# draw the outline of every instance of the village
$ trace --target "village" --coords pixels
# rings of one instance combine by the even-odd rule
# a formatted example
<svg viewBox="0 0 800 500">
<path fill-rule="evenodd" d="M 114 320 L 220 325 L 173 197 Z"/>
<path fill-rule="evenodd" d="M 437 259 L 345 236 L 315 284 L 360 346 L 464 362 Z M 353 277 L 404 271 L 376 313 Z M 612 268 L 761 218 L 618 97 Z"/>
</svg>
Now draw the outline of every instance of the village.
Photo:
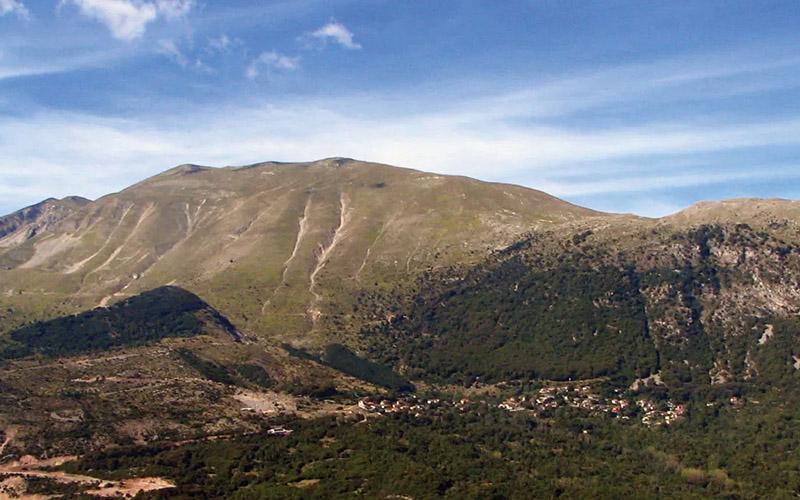
<svg viewBox="0 0 800 500">
<path fill-rule="evenodd" d="M 642 397 L 631 397 L 624 395 L 621 390 L 615 390 L 611 397 L 600 396 L 590 385 L 577 386 L 557 385 L 544 387 L 533 393 L 508 397 L 499 402 L 492 402 L 490 398 L 449 400 L 441 398 L 426 398 L 411 394 L 394 398 L 383 398 L 365 397 L 358 401 L 358 407 L 365 412 L 381 414 L 408 414 L 414 417 L 433 416 L 453 408 L 461 412 L 476 411 L 480 408 L 494 407 L 507 412 L 523 412 L 541 418 L 553 417 L 558 408 L 573 408 L 592 416 L 603 416 L 629 422 L 639 422 L 646 426 L 672 425 L 687 415 L 687 405 L 676 403 L 670 400 L 657 401 Z"/>
</svg>

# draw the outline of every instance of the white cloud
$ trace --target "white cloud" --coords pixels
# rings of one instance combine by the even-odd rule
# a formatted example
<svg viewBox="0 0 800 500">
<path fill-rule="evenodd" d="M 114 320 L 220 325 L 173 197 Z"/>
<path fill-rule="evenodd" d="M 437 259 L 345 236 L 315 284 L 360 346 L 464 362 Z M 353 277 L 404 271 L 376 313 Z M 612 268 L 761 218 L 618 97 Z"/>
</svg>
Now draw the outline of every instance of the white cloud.
<svg viewBox="0 0 800 500">
<path fill-rule="evenodd" d="M 186 67 L 188 64 L 188 60 L 174 40 L 160 40 L 158 43 L 158 52 L 172 60 L 182 67 Z"/>
<path fill-rule="evenodd" d="M 205 48 L 205 52 L 210 55 L 223 54 L 228 54 L 236 51 L 240 51 L 246 54 L 245 48 L 245 44 L 243 40 L 235 37 L 231 37 L 226 34 L 222 34 L 216 37 L 209 37 Z"/>
<path fill-rule="evenodd" d="M 136 3 L 126 0 L 66 0 L 76 5 L 83 15 L 99 21 L 106 25 L 115 37 L 122 40 L 132 40 L 141 36 L 144 32 L 147 24 L 157 18 L 158 11 L 153 3 Z"/>
<path fill-rule="evenodd" d="M 699 153 L 729 151 L 747 147 L 800 145 L 800 118 L 766 123 L 713 124 L 690 126 L 648 124 L 633 128 L 578 132 L 563 128 L 496 128 L 496 123 L 465 123 L 423 113 L 398 116 L 386 121 L 376 109 L 363 109 L 356 98 L 339 98 L 328 101 L 250 103 L 200 110 L 179 119 L 167 113 L 138 120 L 111 120 L 69 113 L 45 114 L 30 118 L 0 119 L 0 185 L 18 185 L 21 193 L 5 202 L 21 205 L 52 195 L 79 194 L 92 197 L 117 189 L 176 164 L 189 162 L 212 165 L 246 164 L 262 160 L 307 160 L 333 156 L 346 156 L 449 174 L 469 175 L 489 180 L 515 180 L 557 195 L 572 197 L 622 192 L 637 193 L 681 187 L 770 179 L 797 182 L 800 172 L 795 166 L 720 169 L 706 174 L 694 167 L 678 168 L 660 175 L 632 174 L 610 178 L 602 165 L 606 162 L 633 158 L 642 161 L 662 154 L 679 159 Z M 563 174 L 575 162 L 598 162 L 597 171 L 582 178 L 564 181 Z M 201 128 L 185 128 L 186 121 L 206 124 Z"/>
<path fill-rule="evenodd" d="M 31 15 L 25 5 L 19 0 L 0 0 L 0 16 L 3 16 L 7 14 L 14 14 L 21 18 L 26 19 Z"/>
<path fill-rule="evenodd" d="M 291 57 L 275 51 L 270 51 L 262 53 L 248 65 L 244 74 L 250 79 L 255 79 L 260 75 L 262 68 L 272 68 L 280 70 L 295 70 L 299 65 L 300 57 Z"/>
<path fill-rule="evenodd" d="M 353 50 L 360 49 L 363 47 L 354 41 L 352 32 L 344 25 L 335 21 L 328 23 L 316 30 L 306 36 L 317 40 L 324 44 L 331 42 L 336 43 L 345 48 Z"/>
<path fill-rule="evenodd" d="M 157 0 L 156 4 L 158 12 L 159 12 L 169 19 L 173 19 L 182 17 L 188 14 L 195 4 L 194 0 Z"/>
<path fill-rule="evenodd" d="M 147 25 L 161 16 L 167 19 L 174 19 L 186 15 L 194 5 L 194 0 L 158 0 L 154 3 L 140 0 L 61 0 L 60 5 L 71 3 L 78 7 L 81 13 L 106 25 L 111 32 L 113 36 L 121 40 L 130 41 L 142 36 L 146 29 Z"/>
<path fill-rule="evenodd" d="M 705 73 L 685 64 L 686 74 L 681 76 L 673 63 L 611 69 L 556 81 L 533 83 L 523 90 L 488 87 L 482 95 L 441 99 L 441 92 L 408 94 L 337 95 L 329 98 L 260 101 L 239 97 L 229 102 L 194 106 L 187 112 L 173 110 L 167 101 L 160 112 L 122 121 L 69 113 L 0 116 L 0 202 L 17 208 L 52 195 L 80 194 L 91 197 L 113 191 L 173 165 L 189 162 L 211 165 L 247 164 L 262 160 L 306 160 L 334 156 L 346 156 L 443 173 L 522 183 L 558 195 L 600 203 L 604 209 L 631 209 L 652 215 L 676 208 L 678 194 L 692 192 L 692 187 L 771 182 L 776 188 L 800 185 L 800 168 L 793 164 L 761 163 L 759 150 L 796 151 L 800 146 L 800 116 L 788 112 L 756 122 L 745 115 L 714 114 L 688 109 L 681 114 L 645 114 L 621 122 L 615 119 L 595 122 L 591 128 L 573 126 L 571 116 L 583 110 L 659 104 L 666 98 L 661 90 L 646 91 L 669 76 L 673 81 L 709 83 L 738 93 L 734 83 L 748 85 L 741 72 L 761 73 L 758 62 L 743 60 L 738 71 L 728 67 L 731 82 L 716 69 L 725 65 L 707 57 Z M 297 68 L 300 60 L 272 51 L 259 55 L 247 72 L 252 79 L 270 68 L 288 70 Z M 670 102 L 696 99 L 695 87 L 682 82 L 682 94 L 669 95 Z M 800 78 L 788 61 L 781 72 L 787 79 L 776 84 L 796 85 Z M 661 206 L 647 210 L 632 205 L 626 200 L 645 200 L 660 197 Z M 593 89 L 602 81 L 605 90 L 598 96 Z M 202 128 L 186 128 L 186 123 L 204 123 Z M 2 186 L 13 186 L 6 198 Z"/>
<path fill-rule="evenodd" d="M 113 60 L 117 60 L 124 55 L 114 49 L 109 51 L 91 51 L 72 56 L 68 55 L 55 55 L 51 57 L 40 57 L 33 61 L 27 57 L 8 52 L 0 54 L 0 80 L 31 76 L 62 73 L 85 68 L 102 66 Z"/>
<path fill-rule="evenodd" d="M 223 34 L 218 37 L 214 38 L 210 38 L 208 41 L 208 50 L 211 52 L 226 52 L 235 43 L 225 34 Z"/>
</svg>

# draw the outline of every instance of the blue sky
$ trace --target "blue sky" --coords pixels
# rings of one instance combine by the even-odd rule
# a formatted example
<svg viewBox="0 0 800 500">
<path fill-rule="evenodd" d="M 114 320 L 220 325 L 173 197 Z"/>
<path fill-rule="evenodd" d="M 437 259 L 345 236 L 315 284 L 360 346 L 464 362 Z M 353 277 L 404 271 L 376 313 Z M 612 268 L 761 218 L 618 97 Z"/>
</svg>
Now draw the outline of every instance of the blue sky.
<svg viewBox="0 0 800 500">
<path fill-rule="evenodd" d="M 270 160 L 297 161 L 342 155 L 432 171 L 527 185 L 595 209 L 661 216 L 698 201 L 748 196 L 800 198 L 800 1 L 462 1 L 21 0 L 0 0 L 0 214 L 52 196 L 75 194 L 95 198 L 183 162 L 222 166 Z"/>
</svg>

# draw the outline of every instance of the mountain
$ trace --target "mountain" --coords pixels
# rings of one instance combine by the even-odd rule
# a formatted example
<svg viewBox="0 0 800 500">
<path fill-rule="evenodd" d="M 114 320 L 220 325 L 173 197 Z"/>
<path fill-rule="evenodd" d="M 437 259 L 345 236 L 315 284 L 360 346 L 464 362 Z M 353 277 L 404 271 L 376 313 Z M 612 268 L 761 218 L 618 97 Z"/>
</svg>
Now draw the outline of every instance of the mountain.
<svg viewBox="0 0 800 500">
<path fill-rule="evenodd" d="M 467 178 L 440 175 L 341 158 L 306 163 L 286 164 L 271 162 L 241 167 L 213 168 L 185 164 L 91 203 L 72 203 L 69 210 L 56 208 L 55 202 L 45 202 L 46 209 L 32 207 L 20 213 L 60 214 L 27 218 L 37 229 L 21 239 L 22 226 L 0 239 L 0 327 L 6 331 L 30 321 L 54 317 L 108 304 L 159 286 L 177 285 L 205 299 L 241 328 L 258 336 L 301 342 L 359 328 L 348 318 L 341 318 L 341 311 L 350 311 L 356 292 L 406 282 L 425 269 L 474 261 L 532 229 L 601 215 L 537 191 L 510 185 L 482 182 Z"/>
<path fill-rule="evenodd" d="M 99 308 L 72 316 L 35 323 L 11 332 L 8 336 L 7 345 L 0 353 L 0 360 L 26 357 L 36 354 L 50 358 L 55 358 L 103 351 L 115 348 L 154 344 L 165 338 L 194 336 L 203 334 L 230 336 L 234 341 L 242 342 L 242 334 L 224 317 L 196 296 L 177 287 L 161 287 L 119 302 L 108 308 Z"/>
<path fill-rule="evenodd" d="M 630 381 L 654 376 L 674 386 L 792 377 L 800 349 L 793 348 L 793 319 L 800 311 L 800 202 L 746 199 L 701 203 L 662 219 L 599 213 L 569 204 L 539 191 L 340 158 L 305 163 L 263 163 L 225 169 L 183 164 L 95 202 L 50 200 L 2 219 L 11 230 L 0 241 L 2 329 L 9 331 L 28 323 L 110 304 L 169 284 L 195 294 L 246 334 L 274 346 L 284 341 L 322 355 L 326 347 L 341 343 L 410 377 L 452 382 L 522 378 L 578 379 L 612 375 Z"/>
<path fill-rule="evenodd" d="M 614 497 L 658 490 L 664 496 L 754 498 L 768 491 L 786 499 L 800 494 L 797 454 L 800 434 L 800 201 L 748 199 L 703 202 L 661 219 L 594 212 L 531 189 L 337 158 L 305 163 L 265 163 L 224 169 L 184 164 L 99 200 L 48 200 L 0 219 L 0 494 L 89 494 L 101 484 L 157 484 L 160 498 L 339 497 L 353 493 L 377 497 L 526 498 L 532 496 Z"/>
<path fill-rule="evenodd" d="M 20 244 L 29 239 L 34 237 L 40 232 L 48 230 L 62 220 L 90 202 L 90 200 L 74 196 L 61 199 L 51 198 L 8 215 L 0 217 L 0 239 L 3 247 L 9 247 Z"/>
<path fill-rule="evenodd" d="M 610 227 L 589 222 L 576 232 L 546 231 L 530 236 L 458 273 L 425 275 L 416 290 L 389 319 L 361 333 L 365 348 L 385 363 L 403 368 L 413 378 L 429 378 L 458 383 L 541 378 L 563 380 L 620 377 L 627 383 L 657 375 L 658 382 L 676 388 L 749 381 L 764 384 L 796 384 L 800 378 L 800 246 L 743 223 L 718 222 L 698 225 L 685 221 L 691 212 L 656 221 L 646 220 Z"/>
</svg>

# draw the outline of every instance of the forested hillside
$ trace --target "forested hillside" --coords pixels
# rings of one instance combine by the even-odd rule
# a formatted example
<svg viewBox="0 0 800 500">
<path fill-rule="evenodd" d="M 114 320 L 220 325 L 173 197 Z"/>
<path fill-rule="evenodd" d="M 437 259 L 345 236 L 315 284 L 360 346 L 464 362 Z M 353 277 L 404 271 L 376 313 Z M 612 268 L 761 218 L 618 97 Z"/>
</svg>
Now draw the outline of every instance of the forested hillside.
<svg viewBox="0 0 800 500">
<path fill-rule="evenodd" d="M 38 322 L 11 332 L 7 338 L 0 338 L 1 345 L 0 360 L 27 356 L 37 354 L 52 358 L 69 356 L 106 350 L 117 347 L 127 347 L 151 344 L 168 337 L 184 337 L 202 334 L 226 334 L 239 341 L 241 335 L 229 321 L 194 294 L 176 287 L 162 287 L 141 294 L 113 305 L 108 308 L 99 308 L 71 316 Z"/>
<path fill-rule="evenodd" d="M 795 315 L 800 309 L 800 247 L 741 225 L 702 225 L 688 230 L 658 227 L 615 236 L 586 230 L 566 239 L 552 234 L 537 234 L 493 255 L 483 263 L 466 270 L 427 274 L 417 283 L 417 294 L 395 302 L 405 305 L 386 312 L 390 318 L 362 331 L 362 341 L 377 359 L 406 370 L 407 375 L 468 384 L 478 380 L 494 382 L 510 379 L 543 378 L 563 380 L 610 376 L 630 381 L 656 374 L 669 386 L 696 385 L 750 380 L 768 383 L 796 377 L 798 325 Z M 378 309 L 385 298 L 365 302 Z"/>
</svg>

